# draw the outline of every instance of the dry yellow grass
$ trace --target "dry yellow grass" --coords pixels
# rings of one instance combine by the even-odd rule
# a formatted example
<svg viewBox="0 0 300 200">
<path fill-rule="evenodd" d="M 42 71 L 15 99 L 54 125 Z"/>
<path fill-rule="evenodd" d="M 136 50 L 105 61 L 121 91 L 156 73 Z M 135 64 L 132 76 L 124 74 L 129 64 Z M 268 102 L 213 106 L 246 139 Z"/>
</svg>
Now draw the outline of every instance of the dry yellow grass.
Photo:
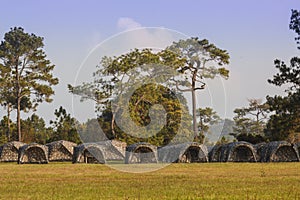
<svg viewBox="0 0 300 200">
<path fill-rule="evenodd" d="M 19 165 L 11 163 L 9 164 L 0 164 L 0 169 L 1 173 L 0 180 L 0 198 L 3 199 L 300 199 L 300 163 L 217 163 L 195 164 L 173 164 L 154 172 L 136 174 L 120 172 L 110 168 L 105 165 L 57 163 L 45 165 Z"/>
</svg>

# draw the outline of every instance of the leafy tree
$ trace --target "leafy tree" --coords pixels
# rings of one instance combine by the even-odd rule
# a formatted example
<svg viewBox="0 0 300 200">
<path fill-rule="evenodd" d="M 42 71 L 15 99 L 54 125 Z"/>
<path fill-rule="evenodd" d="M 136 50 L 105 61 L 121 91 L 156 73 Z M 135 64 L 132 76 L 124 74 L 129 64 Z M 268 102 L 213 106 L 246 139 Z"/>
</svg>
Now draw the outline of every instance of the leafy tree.
<svg viewBox="0 0 300 200">
<path fill-rule="evenodd" d="M 300 112 L 299 114 L 300 106 L 300 94 L 299 90 L 295 92 L 289 92 L 287 96 L 282 97 L 282 96 L 277 95 L 273 97 L 267 96 L 267 101 L 270 106 L 271 111 L 275 112 L 275 114 L 271 115 L 267 125 L 266 131 L 266 135 L 269 140 L 288 140 L 292 142 L 300 141 Z"/>
<path fill-rule="evenodd" d="M 186 87 L 179 90 L 186 92 L 191 92 L 192 96 L 193 128 L 195 140 L 198 136 L 197 114 L 196 101 L 196 91 L 205 89 L 205 79 L 212 79 L 219 75 L 227 79 L 229 76 L 229 71 L 225 68 L 221 66 L 229 64 L 229 55 L 226 50 L 223 50 L 217 47 L 206 39 L 200 40 L 197 38 L 192 38 L 185 40 L 181 40 L 172 44 L 168 49 L 180 55 L 186 62 L 177 69 L 180 72 L 185 75 L 185 81 L 177 82 L 178 90 L 180 84 Z"/>
<path fill-rule="evenodd" d="M 178 55 L 168 50 L 165 50 L 155 53 L 150 49 L 146 49 L 140 50 L 136 49 L 128 53 L 114 58 L 106 57 L 102 58 L 101 62 L 102 66 L 98 68 L 94 75 L 95 81 L 91 83 L 85 83 L 79 86 L 68 86 L 71 93 L 76 94 L 81 96 L 81 100 L 91 99 L 97 102 L 96 110 L 99 114 L 101 127 L 104 125 L 105 132 L 108 138 L 117 138 L 130 144 L 139 141 L 145 141 L 158 145 L 167 144 L 173 138 L 172 134 L 176 134 L 176 123 L 181 123 L 182 119 L 186 125 L 190 123 L 186 107 L 181 111 L 180 103 L 177 98 L 184 99 L 178 95 L 176 96 L 174 91 L 175 85 L 170 82 L 165 82 L 164 76 L 170 76 L 162 68 L 156 66 L 170 66 L 176 69 L 186 61 L 178 56 Z M 167 125 L 153 137 L 146 138 L 143 131 L 137 133 L 144 138 L 137 136 L 131 136 L 123 131 L 120 127 L 116 126 L 116 116 L 118 115 L 121 120 L 124 118 L 132 120 L 134 123 L 125 122 L 125 128 L 128 130 L 135 130 L 147 126 L 150 122 L 150 111 L 155 104 L 162 104 L 167 113 Z M 142 82 L 145 76 L 150 79 L 154 77 L 157 84 L 149 84 Z M 130 88 L 135 87 L 136 83 L 141 83 L 141 87 L 136 89 L 132 95 Z M 129 104 L 121 100 L 129 95 L 130 99 Z M 157 118 L 157 112 L 153 112 L 154 118 Z M 117 101 L 121 102 L 118 104 L 114 103 Z M 125 110 L 128 106 L 128 112 Z M 188 132 L 188 129 L 182 132 Z M 109 122 L 110 128 L 107 127 Z M 178 117 L 175 120 L 174 116 Z"/>
<path fill-rule="evenodd" d="M 58 79 L 53 77 L 52 73 L 54 66 L 46 59 L 46 55 L 43 49 L 43 38 L 32 34 L 25 33 L 23 28 L 15 27 L 5 34 L 4 39 L 0 45 L 1 74 L 3 79 L 4 77 L 12 77 L 6 80 L 8 85 L 11 85 L 13 94 L 15 98 L 15 105 L 17 112 L 17 128 L 19 141 L 22 141 L 21 126 L 21 116 L 20 116 L 22 101 L 26 103 L 26 109 L 36 109 L 39 103 L 44 101 L 49 102 L 53 100 L 50 98 L 54 93 L 51 86 L 58 84 Z"/>
<path fill-rule="evenodd" d="M 49 139 L 47 142 L 49 142 L 61 140 L 65 140 L 70 141 L 76 143 L 81 143 L 81 141 L 78 133 L 76 128 L 78 123 L 75 118 L 71 117 L 71 115 L 67 113 L 67 112 L 61 105 L 58 110 L 57 108 L 54 113 L 56 117 L 55 121 L 52 121 L 51 119 L 50 123 L 53 127 L 53 134 Z"/>
<path fill-rule="evenodd" d="M 116 136 L 116 131 L 119 127 L 115 127 L 115 121 L 116 113 L 121 112 L 124 105 L 120 106 L 112 104 L 111 100 L 126 94 L 130 91 L 126 89 L 132 87 L 136 84 L 137 80 L 142 80 L 141 76 L 148 72 L 143 71 L 143 66 L 147 65 L 158 77 L 156 80 L 163 86 L 167 86 L 175 89 L 175 85 L 178 90 L 180 86 L 188 86 L 180 91 L 191 91 L 193 96 L 194 107 L 194 118 L 196 118 L 196 106 L 195 91 L 199 89 L 204 89 L 205 83 L 205 78 L 213 78 L 218 75 L 228 78 L 229 71 L 220 66 L 229 63 L 229 56 L 227 52 L 218 48 L 206 40 L 198 40 L 198 38 L 192 38 L 185 41 L 181 40 L 172 45 L 165 50 L 155 53 L 151 49 L 135 50 L 117 57 L 104 57 L 101 61 L 101 66 L 94 74 L 96 80 L 92 83 L 85 83 L 80 86 L 73 86 L 69 85 L 70 92 L 74 94 L 81 95 L 81 100 L 91 99 L 97 102 L 97 110 L 113 109 L 114 111 L 111 116 L 111 127 L 112 135 Z M 169 66 L 182 74 L 192 82 L 180 79 L 177 81 L 175 77 L 167 83 L 161 81 L 159 74 L 165 74 L 161 71 L 155 69 L 155 65 Z M 149 89 L 149 94 L 154 94 L 155 90 L 150 86 L 145 88 Z M 194 123 L 196 133 L 193 135 L 198 135 L 198 127 L 196 119 Z M 143 95 L 136 101 L 143 104 Z M 147 118 L 143 118 L 144 122 L 140 125 L 147 125 Z M 140 119 L 136 116 L 137 124 L 141 123 Z M 155 102 L 154 98 L 150 99 L 151 95 L 149 95 L 150 102 Z M 115 87 L 119 84 L 121 83 L 121 87 Z M 153 104 L 147 104 L 150 108 Z M 137 115 L 132 115 L 133 118 Z M 188 120 L 188 117 L 183 118 Z M 197 83 L 201 84 L 199 87 Z M 167 142 L 166 140 L 163 144 Z"/>
<path fill-rule="evenodd" d="M 221 119 L 217 114 L 212 108 L 207 107 L 203 109 L 201 108 L 200 107 L 197 111 L 197 115 L 199 118 L 199 120 L 198 127 L 200 131 L 199 130 L 199 135 L 197 139 L 197 142 L 203 143 L 204 141 L 205 133 L 208 133 L 211 125 L 215 124 L 221 121 Z"/>
<path fill-rule="evenodd" d="M 264 130 L 266 126 L 266 122 L 268 118 L 269 106 L 267 103 L 261 103 L 263 102 L 259 99 L 249 99 L 249 105 L 248 107 L 238 108 L 234 110 L 235 115 L 234 118 L 235 126 L 234 126 L 232 135 L 239 141 L 245 141 L 253 143 L 257 143 L 265 141 L 264 140 Z"/>
</svg>

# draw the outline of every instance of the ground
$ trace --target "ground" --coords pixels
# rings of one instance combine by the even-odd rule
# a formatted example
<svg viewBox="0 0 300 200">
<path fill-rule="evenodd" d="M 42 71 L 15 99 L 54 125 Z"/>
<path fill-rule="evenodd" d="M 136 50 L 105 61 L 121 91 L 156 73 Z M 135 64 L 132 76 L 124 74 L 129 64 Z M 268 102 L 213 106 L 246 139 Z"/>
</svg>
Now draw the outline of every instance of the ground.
<svg viewBox="0 0 300 200">
<path fill-rule="evenodd" d="M 173 164 L 157 171 L 146 173 L 126 173 L 117 171 L 105 165 L 93 164 L 83 164 L 57 163 L 34 165 L 18 165 L 14 163 L 2 163 L 0 166 L 0 199 L 300 199 L 300 163 L 214 163 L 192 164 Z"/>
</svg>

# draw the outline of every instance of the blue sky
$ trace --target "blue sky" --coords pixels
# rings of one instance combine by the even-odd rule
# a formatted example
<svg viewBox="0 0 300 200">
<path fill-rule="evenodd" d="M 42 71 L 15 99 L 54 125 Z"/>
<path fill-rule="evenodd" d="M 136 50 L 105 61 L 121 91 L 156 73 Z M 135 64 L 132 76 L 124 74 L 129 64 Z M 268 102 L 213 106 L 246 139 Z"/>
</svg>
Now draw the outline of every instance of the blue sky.
<svg viewBox="0 0 300 200">
<path fill-rule="evenodd" d="M 37 1 L 29 0 L 25 1 L 1 0 L 0 25 L 0 37 L 2 41 L 4 35 L 11 27 L 20 26 L 24 28 L 26 32 L 34 33 L 45 38 L 45 50 L 49 58 L 56 67 L 54 73 L 60 80 L 60 84 L 54 88 L 56 92 L 53 104 L 44 104 L 39 107 L 37 113 L 42 116 L 48 121 L 53 118 L 53 110 L 62 105 L 70 112 L 72 112 L 72 96 L 68 93 L 66 85 L 74 82 L 77 73 L 81 64 L 91 50 L 101 42 L 115 34 L 137 27 L 162 27 L 178 31 L 189 36 L 195 36 L 208 39 L 219 47 L 228 50 L 231 57 L 231 62 L 229 66 L 230 74 L 229 80 L 224 81 L 225 93 L 209 96 L 208 90 L 198 94 L 199 106 L 212 106 L 224 117 L 233 117 L 232 112 L 234 108 L 247 105 L 247 98 L 260 98 L 264 99 L 266 95 L 282 94 L 283 89 L 272 86 L 267 83 L 266 79 L 271 78 L 276 71 L 273 64 L 274 59 L 278 58 L 288 61 L 293 56 L 299 55 L 294 40 L 295 35 L 288 27 L 291 9 L 300 9 L 300 4 L 298 0 L 262 0 L 242 1 L 238 0 L 176 1 L 167 0 L 163 1 L 99 1 L 93 0 L 81 1 L 75 0 L 55 1 Z"/>
</svg>

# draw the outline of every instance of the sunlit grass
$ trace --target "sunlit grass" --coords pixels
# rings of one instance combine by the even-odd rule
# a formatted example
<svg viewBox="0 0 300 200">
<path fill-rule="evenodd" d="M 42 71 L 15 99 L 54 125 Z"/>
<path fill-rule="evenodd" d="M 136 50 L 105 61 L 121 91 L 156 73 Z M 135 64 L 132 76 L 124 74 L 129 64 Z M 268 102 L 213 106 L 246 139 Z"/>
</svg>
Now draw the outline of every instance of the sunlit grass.
<svg viewBox="0 0 300 200">
<path fill-rule="evenodd" d="M 104 165 L 90 164 L 79 164 L 59 163 L 40 165 L 19 165 L 12 163 L 7 164 L 0 164 L 0 169 L 1 173 L 0 180 L 0 198 L 3 199 L 300 199 L 300 163 L 217 163 L 195 164 L 173 164 L 154 172 L 144 173 L 126 173 L 115 170 Z"/>
</svg>

